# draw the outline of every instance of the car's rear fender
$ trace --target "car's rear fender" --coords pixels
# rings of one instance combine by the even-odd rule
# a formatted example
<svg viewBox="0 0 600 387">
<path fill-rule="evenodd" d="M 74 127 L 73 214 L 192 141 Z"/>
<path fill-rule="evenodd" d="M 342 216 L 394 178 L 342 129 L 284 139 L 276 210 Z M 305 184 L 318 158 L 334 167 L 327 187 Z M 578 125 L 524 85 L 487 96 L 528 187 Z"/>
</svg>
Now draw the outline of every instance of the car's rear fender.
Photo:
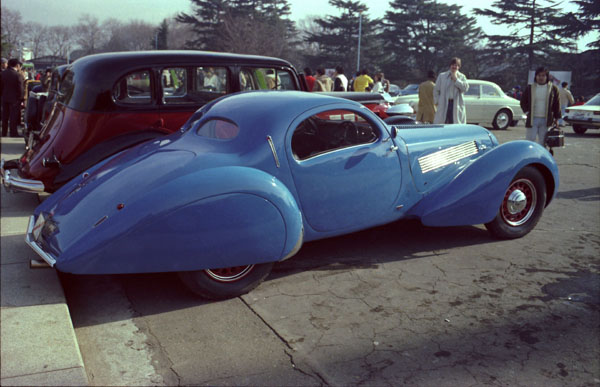
<svg viewBox="0 0 600 387">
<path fill-rule="evenodd" d="M 86 232 L 58 257 L 56 267 L 62 271 L 80 274 L 97 274 L 180 271 L 227 267 L 282 260 L 296 253 L 303 241 L 303 229 L 301 213 L 293 196 L 281 182 L 262 171 L 244 167 L 222 167 L 198 171 L 170 181 L 108 215 L 106 219 Z"/>
<path fill-rule="evenodd" d="M 429 226 L 454 226 L 487 223 L 495 217 L 502 202 L 505 191 L 516 174 L 526 166 L 531 165 L 539 169 L 546 181 L 547 191 L 547 205 L 557 192 L 559 179 L 558 169 L 556 164 L 546 149 L 535 143 L 527 141 L 513 141 L 494 148 L 473 161 L 465 168 L 449 183 L 440 187 L 425 197 L 418 205 L 411 209 L 409 215 L 415 216 L 421 219 L 422 223 Z"/>
</svg>

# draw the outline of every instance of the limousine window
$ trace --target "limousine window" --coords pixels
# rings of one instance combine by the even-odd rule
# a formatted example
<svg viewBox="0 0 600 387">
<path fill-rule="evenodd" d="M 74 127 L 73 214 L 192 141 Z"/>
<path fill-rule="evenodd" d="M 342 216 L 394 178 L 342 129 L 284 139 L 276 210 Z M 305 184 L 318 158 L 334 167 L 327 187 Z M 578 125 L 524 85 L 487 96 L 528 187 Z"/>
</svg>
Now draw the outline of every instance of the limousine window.
<svg viewBox="0 0 600 387">
<path fill-rule="evenodd" d="M 175 67 L 162 69 L 161 78 L 163 94 L 163 103 L 167 105 L 194 104 L 192 105 L 204 104 L 227 93 L 228 87 L 228 70 L 223 67 Z"/>
<path fill-rule="evenodd" d="M 242 68 L 240 72 L 240 86 L 241 90 L 296 90 L 297 88 L 294 83 L 294 78 L 289 71 L 271 68 Z"/>
<path fill-rule="evenodd" d="M 131 104 L 150 104 L 152 100 L 151 83 L 150 71 L 144 70 L 146 71 L 140 71 L 128 74 L 122 78 L 114 85 L 112 94 L 115 101 L 120 103 Z"/>
</svg>

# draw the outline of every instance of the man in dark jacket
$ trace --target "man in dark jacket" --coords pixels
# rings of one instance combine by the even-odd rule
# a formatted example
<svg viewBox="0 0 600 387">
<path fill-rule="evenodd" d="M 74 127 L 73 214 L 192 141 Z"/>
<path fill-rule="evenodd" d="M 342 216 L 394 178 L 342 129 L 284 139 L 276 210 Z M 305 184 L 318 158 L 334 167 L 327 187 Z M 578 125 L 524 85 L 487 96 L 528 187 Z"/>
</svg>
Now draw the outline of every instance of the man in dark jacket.
<svg viewBox="0 0 600 387">
<path fill-rule="evenodd" d="M 527 115 L 526 124 L 526 139 L 532 141 L 536 141 L 543 146 L 545 145 L 545 138 L 549 127 L 557 125 L 558 121 L 561 117 L 558 88 L 550 82 L 549 73 L 548 69 L 542 67 L 536 68 L 533 84 L 527 86 L 520 101 L 520 106 Z"/>
<path fill-rule="evenodd" d="M 7 136 L 10 121 L 10 137 L 18 137 L 17 125 L 19 121 L 20 109 L 22 103 L 24 99 L 24 80 L 22 76 L 19 72 L 22 63 L 17 59 L 13 58 L 8 61 L 8 68 L 0 74 L 0 92 L 2 96 L 2 137 Z"/>
</svg>

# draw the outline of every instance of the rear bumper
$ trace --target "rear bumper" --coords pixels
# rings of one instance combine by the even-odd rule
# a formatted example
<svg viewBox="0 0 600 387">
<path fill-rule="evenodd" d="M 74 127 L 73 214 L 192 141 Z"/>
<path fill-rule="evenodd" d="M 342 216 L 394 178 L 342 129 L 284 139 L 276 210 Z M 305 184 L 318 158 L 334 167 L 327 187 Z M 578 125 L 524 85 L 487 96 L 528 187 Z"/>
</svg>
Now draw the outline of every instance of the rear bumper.
<svg viewBox="0 0 600 387">
<path fill-rule="evenodd" d="M 33 193 L 42 193 L 45 189 L 44 185 L 41 181 L 37 180 L 26 179 L 22 178 L 15 174 L 10 172 L 17 169 L 7 167 L 5 170 L 5 164 L 6 162 L 2 159 L 0 162 L 0 170 L 2 185 L 5 187 L 7 191 L 15 191 Z"/>
<path fill-rule="evenodd" d="M 32 215 L 29 220 L 27 231 L 25 238 L 26 243 L 52 268 L 56 263 L 56 259 L 49 254 L 44 251 L 36 240 L 34 233 L 34 227 L 43 227 L 43 219 L 40 220 L 40 223 L 36 224 L 36 219 L 34 215 Z M 39 231 L 37 235 L 41 234 Z"/>
<path fill-rule="evenodd" d="M 579 126 L 584 128 L 599 129 L 600 129 L 600 120 L 593 120 L 595 121 L 587 120 L 581 120 L 573 119 L 568 116 L 565 116 L 564 119 L 566 122 L 573 126 Z"/>
</svg>

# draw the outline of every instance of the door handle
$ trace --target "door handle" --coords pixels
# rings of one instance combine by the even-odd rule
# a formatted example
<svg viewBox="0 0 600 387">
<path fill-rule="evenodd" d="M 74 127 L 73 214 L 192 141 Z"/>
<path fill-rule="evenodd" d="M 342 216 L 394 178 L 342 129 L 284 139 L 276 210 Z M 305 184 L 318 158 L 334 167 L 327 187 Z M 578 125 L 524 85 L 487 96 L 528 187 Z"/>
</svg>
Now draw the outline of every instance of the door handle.
<svg viewBox="0 0 600 387">
<path fill-rule="evenodd" d="M 392 145 L 389 149 L 390 152 L 394 152 L 398 150 L 398 146 L 394 145 Z"/>
</svg>

